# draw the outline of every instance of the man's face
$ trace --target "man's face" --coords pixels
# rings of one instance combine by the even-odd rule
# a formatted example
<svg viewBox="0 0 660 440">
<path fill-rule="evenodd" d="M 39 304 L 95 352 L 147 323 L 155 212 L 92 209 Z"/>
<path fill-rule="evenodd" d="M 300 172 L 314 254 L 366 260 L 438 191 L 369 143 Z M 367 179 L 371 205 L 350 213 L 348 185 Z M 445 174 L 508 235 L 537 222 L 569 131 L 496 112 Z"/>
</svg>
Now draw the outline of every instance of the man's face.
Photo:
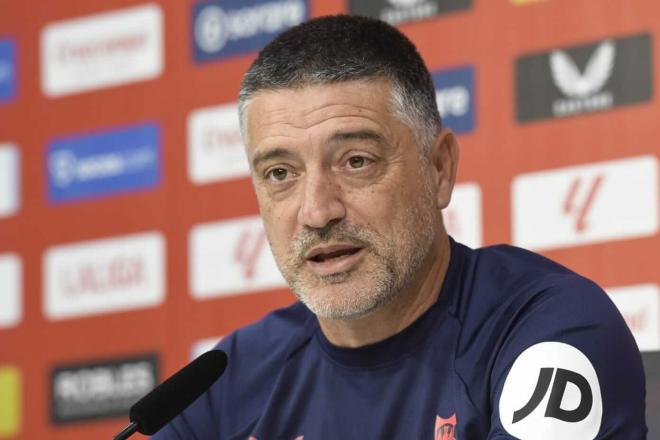
<svg viewBox="0 0 660 440">
<path fill-rule="evenodd" d="M 420 156 L 411 130 L 390 112 L 391 85 L 383 80 L 349 82 L 261 92 L 252 99 L 247 112 L 248 156 L 251 165 L 254 184 L 267 235 L 278 266 L 295 294 L 319 317 L 341 319 L 363 316 L 389 301 L 421 276 L 420 269 L 441 226 L 440 213 L 429 162 Z"/>
</svg>

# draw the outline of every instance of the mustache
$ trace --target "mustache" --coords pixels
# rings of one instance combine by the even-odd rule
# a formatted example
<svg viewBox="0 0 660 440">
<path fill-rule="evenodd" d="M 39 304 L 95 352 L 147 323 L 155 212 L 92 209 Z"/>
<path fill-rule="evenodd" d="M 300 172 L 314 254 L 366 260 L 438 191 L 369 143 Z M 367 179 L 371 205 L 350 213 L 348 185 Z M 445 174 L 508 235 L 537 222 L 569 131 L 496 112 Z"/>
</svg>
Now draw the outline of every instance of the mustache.
<svg viewBox="0 0 660 440">
<path fill-rule="evenodd" d="M 293 239 L 293 253 L 298 261 L 304 261 L 306 255 L 310 249 L 318 245 L 331 242 L 338 242 L 349 243 L 361 247 L 370 247 L 376 239 L 373 233 L 362 227 L 341 222 L 342 223 L 331 223 L 322 228 L 314 228 L 306 227 Z"/>
</svg>

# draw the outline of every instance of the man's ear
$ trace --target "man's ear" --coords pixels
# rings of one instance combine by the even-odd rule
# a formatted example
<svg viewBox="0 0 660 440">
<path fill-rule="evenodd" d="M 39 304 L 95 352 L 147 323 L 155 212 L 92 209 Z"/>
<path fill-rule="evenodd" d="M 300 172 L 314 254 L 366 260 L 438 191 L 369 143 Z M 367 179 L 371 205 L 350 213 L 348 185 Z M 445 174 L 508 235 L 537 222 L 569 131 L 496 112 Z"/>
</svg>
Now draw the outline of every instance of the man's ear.
<svg viewBox="0 0 660 440">
<path fill-rule="evenodd" d="M 451 130 L 447 128 L 443 128 L 436 138 L 429 155 L 429 164 L 432 169 L 433 183 L 437 192 L 437 205 L 439 209 L 445 209 L 449 204 L 453 188 L 455 182 L 459 157 L 459 147 L 455 136 Z"/>
</svg>

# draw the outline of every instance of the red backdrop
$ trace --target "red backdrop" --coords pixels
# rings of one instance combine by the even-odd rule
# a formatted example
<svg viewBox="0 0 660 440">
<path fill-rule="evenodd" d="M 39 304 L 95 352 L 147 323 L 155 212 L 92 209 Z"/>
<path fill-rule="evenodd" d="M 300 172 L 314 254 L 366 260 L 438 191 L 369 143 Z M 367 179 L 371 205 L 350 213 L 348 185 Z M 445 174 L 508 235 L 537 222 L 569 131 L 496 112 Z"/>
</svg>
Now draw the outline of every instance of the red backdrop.
<svg viewBox="0 0 660 440">
<path fill-rule="evenodd" d="M 157 4 L 162 14 L 163 66 L 152 78 L 55 96 L 47 94 L 41 80 L 45 67 L 41 58 L 43 32 L 46 25 L 145 4 L 132 0 L 30 2 L 6 0 L 0 4 L 0 39 L 15 41 L 15 96 L 0 102 L 0 143 L 19 156 L 19 202 L 0 217 L 0 254 L 20 259 L 19 313 L 0 328 L 0 388 L 0 412 L 0 438 L 59 439 L 109 438 L 127 422 L 123 417 L 58 424 L 51 419 L 51 372 L 55 367 L 156 353 L 159 357 L 161 380 L 188 362 L 195 342 L 218 337 L 294 300 L 276 281 L 244 285 L 228 295 L 214 295 L 212 286 L 192 288 L 191 267 L 196 264 L 214 265 L 202 249 L 198 261 L 193 261 L 192 228 L 203 224 L 254 216 L 259 212 L 248 176 L 195 184 L 189 173 L 189 117 L 192 111 L 234 102 L 243 73 L 254 58 L 256 51 L 197 63 L 193 48 L 193 2 L 160 0 Z M 400 28 L 413 40 L 432 72 L 463 66 L 473 67 L 473 128 L 458 135 L 461 151 L 458 182 L 478 184 L 480 217 L 462 218 L 459 211 L 451 221 L 459 237 L 462 229 L 477 228 L 481 244 L 515 243 L 514 218 L 518 209 L 536 209 L 514 201 L 513 183 L 519 175 L 644 156 L 646 165 L 631 175 L 648 172 L 648 186 L 626 185 L 628 175 L 616 168 L 600 172 L 607 182 L 622 182 L 623 188 L 602 187 L 592 196 L 602 209 L 589 217 L 588 194 L 576 195 L 575 208 L 567 207 L 555 215 L 569 217 L 565 243 L 538 247 L 542 253 L 597 281 L 603 288 L 648 285 L 639 302 L 622 306 L 630 324 L 644 335 L 646 348 L 658 350 L 658 297 L 660 242 L 657 232 L 657 158 L 660 151 L 657 133 L 660 105 L 653 92 L 660 56 L 654 37 L 660 33 L 660 4 L 655 0 L 548 0 L 542 1 L 474 0 L 469 8 L 401 24 Z M 586 78 L 585 68 L 596 49 L 588 50 L 580 67 L 580 54 L 569 49 L 640 34 L 650 34 L 651 97 L 630 104 L 566 117 L 549 117 L 529 122 L 518 120 L 515 81 L 522 81 L 516 62 L 523 57 L 563 47 Z M 46 253 L 57 246 L 147 232 L 159 232 L 163 245 L 163 286 L 161 298 L 138 307 L 53 317 L 46 305 Z M 137 124 L 154 123 L 160 127 L 161 163 L 159 182 L 144 189 L 59 203 L 49 198 L 48 147 L 57 139 Z M 242 241 L 245 249 L 225 249 L 243 270 L 237 279 L 255 277 L 251 270 L 270 271 L 272 266 L 258 254 L 266 251 L 253 229 Z M 629 226 L 640 218 L 619 221 L 607 215 L 627 200 L 644 200 L 642 227 Z M 311 1 L 310 16 L 347 12 L 349 6 L 344 1 Z M 539 203 L 554 197 L 550 191 L 538 194 Z M 565 178 L 567 187 L 579 180 L 579 173 Z M 580 228 L 575 222 L 580 214 L 589 221 Z M 535 219 L 522 216 L 520 221 L 528 226 Z M 235 270 L 218 263 L 217 271 Z M 17 383 L 18 398 L 10 390 Z M 582 184 L 594 181 L 586 174 Z M 542 224 L 537 234 L 547 233 Z M 6 289 L 0 295 L 15 295 Z"/>
</svg>

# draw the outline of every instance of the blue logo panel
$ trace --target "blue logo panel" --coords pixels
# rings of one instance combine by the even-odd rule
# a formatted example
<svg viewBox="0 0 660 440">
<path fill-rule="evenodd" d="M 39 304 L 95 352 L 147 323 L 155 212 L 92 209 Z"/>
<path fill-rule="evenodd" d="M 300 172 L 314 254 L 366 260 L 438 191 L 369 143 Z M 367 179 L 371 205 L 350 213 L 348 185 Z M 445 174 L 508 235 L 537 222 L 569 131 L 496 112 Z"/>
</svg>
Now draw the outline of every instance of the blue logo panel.
<svg viewBox="0 0 660 440">
<path fill-rule="evenodd" d="M 436 91 L 436 98 L 441 117 L 442 117 L 444 126 L 451 128 L 456 134 L 468 133 L 474 131 L 475 121 L 475 103 L 474 70 L 472 66 L 463 66 L 461 67 L 434 72 L 432 76 Z"/>
<path fill-rule="evenodd" d="M 10 38 L 2 38 L 0 41 L 0 104 L 9 102 L 13 100 L 16 94 L 17 71 L 16 54 L 16 44 L 14 39 Z"/>
<path fill-rule="evenodd" d="M 194 61 L 201 62 L 238 55 L 260 50 L 281 32 L 306 20 L 310 14 L 308 0 L 225 0 L 221 1 L 206 2 L 193 5 L 192 24 Z"/>
<path fill-rule="evenodd" d="M 51 201 L 57 203 L 127 192 L 154 187 L 159 184 L 161 171 L 161 138 L 159 125 L 153 123 L 129 126 L 99 133 L 77 136 L 56 140 L 49 145 L 47 157 L 48 193 Z"/>
</svg>

